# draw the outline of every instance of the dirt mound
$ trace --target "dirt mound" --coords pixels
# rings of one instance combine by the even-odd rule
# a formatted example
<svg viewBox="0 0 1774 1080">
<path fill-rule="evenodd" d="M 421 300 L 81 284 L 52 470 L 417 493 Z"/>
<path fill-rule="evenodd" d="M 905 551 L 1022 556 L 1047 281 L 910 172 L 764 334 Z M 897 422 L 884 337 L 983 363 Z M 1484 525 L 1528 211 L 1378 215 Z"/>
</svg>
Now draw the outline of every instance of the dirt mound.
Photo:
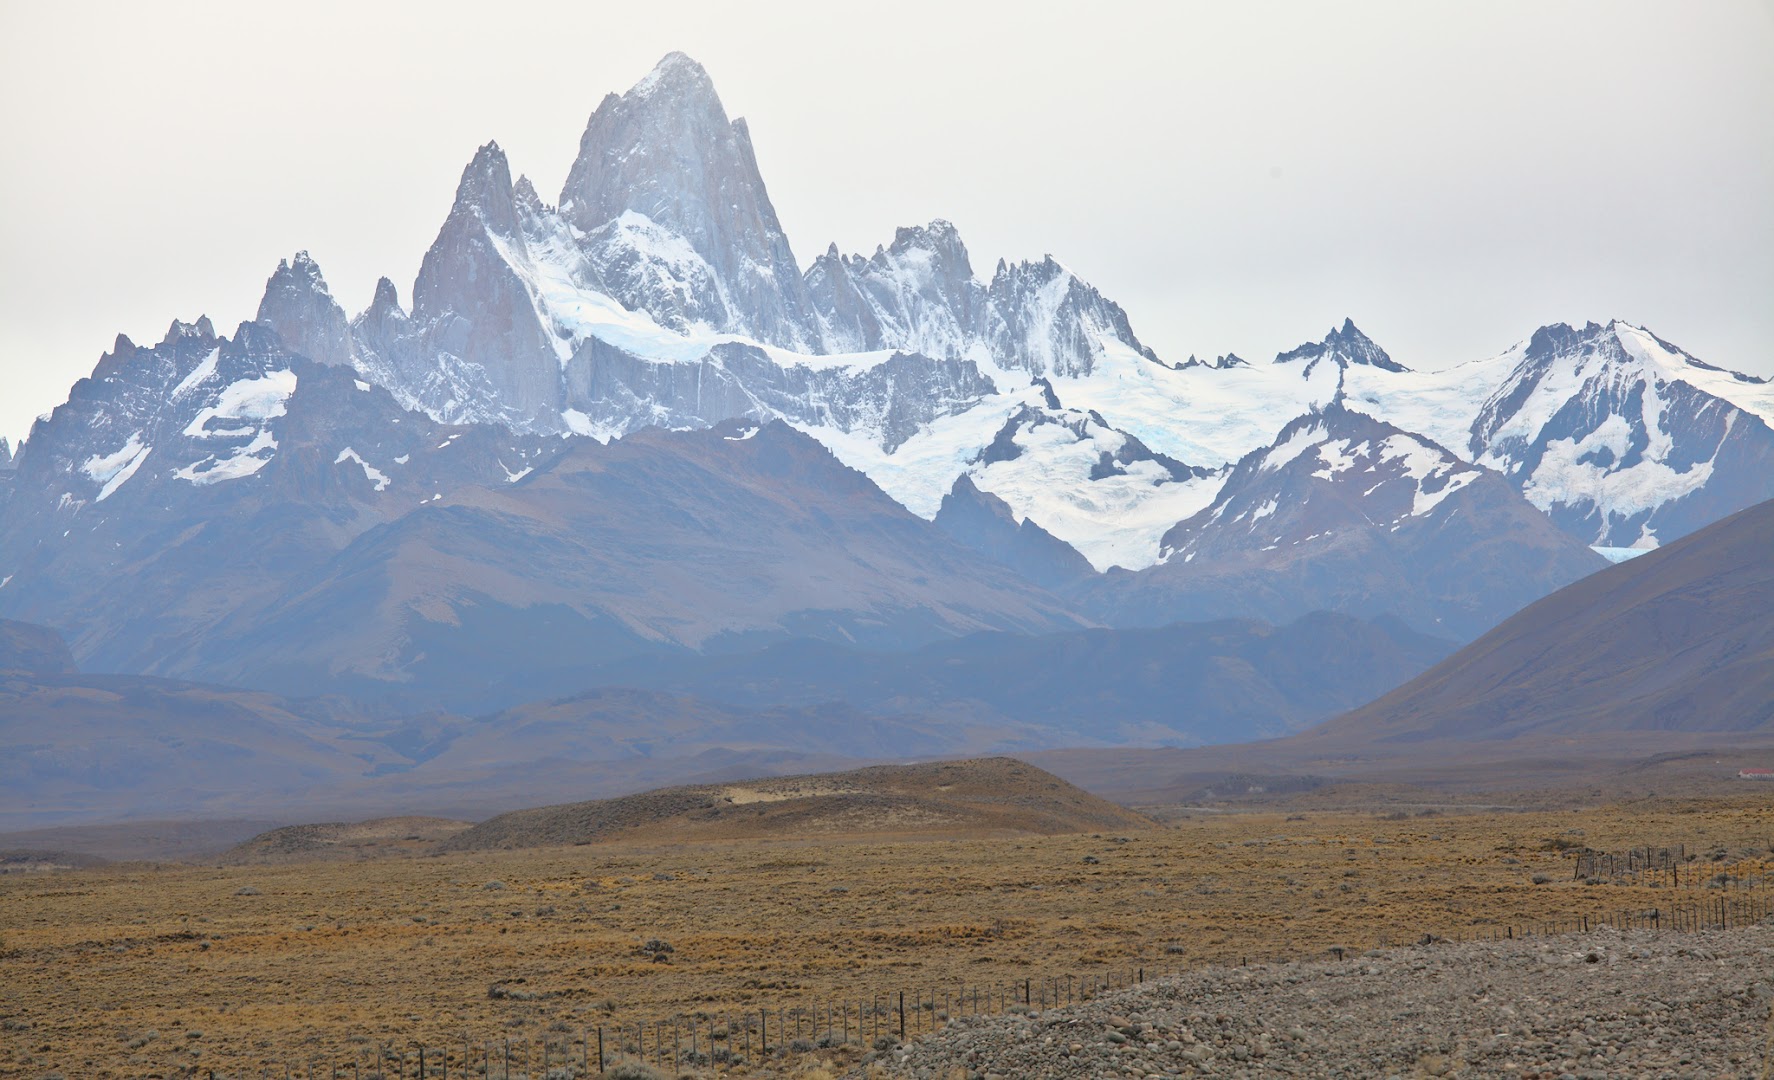
<svg viewBox="0 0 1774 1080">
<path fill-rule="evenodd" d="M 878 766 L 845 772 L 671 788 L 626 797 L 530 809 L 500 815 L 448 839 L 444 851 L 579 844 L 618 839 L 689 840 L 884 834 L 1046 834 L 1151 828 L 1152 820 L 1099 798 L 1040 769 L 1015 759 L 1001 757 L 908 765 Z"/>
<path fill-rule="evenodd" d="M 224 862 L 237 864 L 324 859 L 350 860 L 429 853 L 437 844 L 470 828 L 469 823 L 447 819 L 418 816 L 400 816 L 350 823 L 339 822 L 296 825 L 269 830 L 232 848 L 222 857 Z"/>
</svg>

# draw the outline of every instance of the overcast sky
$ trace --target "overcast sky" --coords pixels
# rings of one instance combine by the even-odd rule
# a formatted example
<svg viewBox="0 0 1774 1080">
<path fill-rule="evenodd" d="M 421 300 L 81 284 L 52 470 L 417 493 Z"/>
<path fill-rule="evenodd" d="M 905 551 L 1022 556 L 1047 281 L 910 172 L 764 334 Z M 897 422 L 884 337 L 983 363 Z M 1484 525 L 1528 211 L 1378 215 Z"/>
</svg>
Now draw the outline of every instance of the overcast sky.
<svg viewBox="0 0 1774 1080">
<path fill-rule="evenodd" d="M 1774 375 L 1774 2 L 1697 3 L 1241 4 L 708 3 L 602 4 L 37 4 L 0 0 L 0 113 L 8 148 L 0 168 L 0 434 L 16 438 L 90 369 L 118 331 L 152 344 L 171 320 L 208 313 L 225 333 L 250 316 L 278 258 L 309 249 L 349 313 L 367 306 L 377 276 L 394 278 L 403 301 L 474 148 L 493 138 L 552 201 L 588 116 L 605 92 L 624 90 L 669 50 L 686 51 L 707 66 L 731 115 L 747 117 L 771 197 L 803 266 L 828 245 L 869 253 L 898 226 L 944 217 L 957 224 L 982 275 L 997 261 L 1053 254 L 1126 308 L 1138 335 L 1167 359 L 1227 352 L 1264 360 L 1351 317 L 1403 363 L 1426 369 L 1497 353 L 1545 322 L 1624 317 L 1721 366 Z"/>
</svg>

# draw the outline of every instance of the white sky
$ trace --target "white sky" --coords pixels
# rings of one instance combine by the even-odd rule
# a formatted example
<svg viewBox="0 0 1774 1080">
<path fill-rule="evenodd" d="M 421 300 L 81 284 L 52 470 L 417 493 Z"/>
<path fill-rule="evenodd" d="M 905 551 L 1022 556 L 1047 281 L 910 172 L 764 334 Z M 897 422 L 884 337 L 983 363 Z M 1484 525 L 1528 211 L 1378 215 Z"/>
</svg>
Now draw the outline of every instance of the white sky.
<svg viewBox="0 0 1774 1080">
<path fill-rule="evenodd" d="M 552 202 L 592 108 L 678 48 L 708 67 L 731 115 L 746 115 L 773 200 L 803 267 L 830 242 L 869 253 L 898 226 L 945 216 L 957 224 L 982 275 L 1000 258 L 1054 254 L 1127 308 L 1137 333 L 1167 359 L 1232 351 L 1257 360 L 1321 335 L 1348 314 L 1403 363 L 1428 369 L 1495 353 L 1547 322 L 1624 317 L 1718 365 L 1774 373 L 1774 0 L 1699 3 L 1263 4 L 690 3 L 623 4 L 81 4 L 0 0 L 0 119 L 8 149 L 0 168 L 0 434 L 18 440 L 35 415 L 57 405 L 120 331 L 152 344 L 172 318 L 209 314 L 225 333 L 250 316 L 277 259 L 308 248 L 348 312 L 367 306 L 376 276 L 393 277 L 404 301 L 473 149 L 495 137 Z"/>
</svg>

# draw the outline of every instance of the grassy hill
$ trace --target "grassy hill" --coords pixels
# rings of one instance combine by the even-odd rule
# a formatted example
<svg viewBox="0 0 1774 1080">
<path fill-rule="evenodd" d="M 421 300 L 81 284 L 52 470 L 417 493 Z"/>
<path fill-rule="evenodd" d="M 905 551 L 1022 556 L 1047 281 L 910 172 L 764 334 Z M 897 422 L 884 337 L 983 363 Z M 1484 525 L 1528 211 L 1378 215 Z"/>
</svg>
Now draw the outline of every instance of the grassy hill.
<svg viewBox="0 0 1774 1080">
<path fill-rule="evenodd" d="M 499 815 L 445 841 L 442 850 L 502 849 L 640 839 L 681 840 L 888 834 L 1049 834 L 1150 828 L 1154 824 L 1143 816 L 1099 798 L 1038 768 L 1010 758 L 996 757 L 909 765 L 876 766 L 853 771 L 668 788 L 626 797 L 536 808 Z"/>
</svg>

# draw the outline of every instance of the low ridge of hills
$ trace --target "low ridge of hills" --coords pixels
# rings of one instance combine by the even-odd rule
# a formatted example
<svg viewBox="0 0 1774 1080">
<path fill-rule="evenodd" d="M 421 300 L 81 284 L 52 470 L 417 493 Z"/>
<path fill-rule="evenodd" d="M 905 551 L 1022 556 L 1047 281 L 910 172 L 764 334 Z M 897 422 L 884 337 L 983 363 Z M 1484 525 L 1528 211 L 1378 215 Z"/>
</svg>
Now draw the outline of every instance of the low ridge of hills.
<svg viewBox="0 0 1774 1080">
<path fill-rule="evenodd" d="M 891 733 L 860 724 L 833 745 L 857 756 L 891 758 L 898 754 L 974 753 L 994 746 L 1021 749 L 1060 745 L 1151 744 L 1184 745 L 1280 736 L 1371 700 L 1448 655 L 1454 643 L 1417 633 L 1396 620 L 1316 612 L 1280 626 L 1241 618 L 1128 630 L 1093 629 L 1041 635 L 977 634 L 900 652 L 859 649 L 816 640 L 786 642 L 754 652 L 640 657 L 582 667 L 574 673 L 585 687 L 650 689 L 750 709 L 832 707 L 832 702 L 902 721 Z M 607 695 L 576 695 L 550 703 L 551 711 L 571 710 L 576 702 L 594 704 Z M 671 741 L 675 725 L 664 724 L 632 737 L 657 743 Z M 541 703 L 503 713 L 513 721 L 538 713 Z M 895 745 L 882 738 L 907 738 L 915 721 L 924 736 Z"/>
<path fill-rule="evenodd" d="M 221 859 L 226 863 L 268 863 L 322 860 L 356 860 L 393 856 L 410 856 L 428 853 L 439 843 L 471 827 L 469 822 L 422 816 L 399 816 L 356 822 L 334 822 L 287 826 L 264 832 L 230 849 Z"/>
<path fill-rule="evenodd" d="M 475 716 L 438 712 L 385 716 L 339 698 L 298 699 L 227 687 L 136 676 L 69 672 L 67 650 L 53 630 L 7 623 L 0 679 L 0 776 L 10 797 L 0 809 L 0 829 L 133 819 L 199 816 L 288 820 L 314 814 L 419 812 L 474 817 L 541 799 L 631 792 L 640 787 L 847 766 L 867 761 L 976 755 L 1071 745 L 1187 744 L 1282 734 L 1367 700 L 1426 668 L 1452 646 L 1390 623 L 1322 613 L 1280 628 L 1241 620 L 1139 631 L 1090 630 L 1043 636 L 980 634 L 898 654 L 803 640 L 755 651 L 700 655 L 683 650 L 563 668 L 559 685 L 587 688 Z"/>
<path fill-rule="evenodd" d="M 1097 797 L 1049 773 L 1015 759 L 998 757 L 922 764 L 874 766 L 855 771 L 671 788 L 626 797 L 514 811 L 485 821 L 443 842 L 441 850 L 502 849 L 592 843 L 610 840 L 687 840 L 887 834 L 1041 834 L 1151 828 L 1151 819 Z"/>
</svg>

